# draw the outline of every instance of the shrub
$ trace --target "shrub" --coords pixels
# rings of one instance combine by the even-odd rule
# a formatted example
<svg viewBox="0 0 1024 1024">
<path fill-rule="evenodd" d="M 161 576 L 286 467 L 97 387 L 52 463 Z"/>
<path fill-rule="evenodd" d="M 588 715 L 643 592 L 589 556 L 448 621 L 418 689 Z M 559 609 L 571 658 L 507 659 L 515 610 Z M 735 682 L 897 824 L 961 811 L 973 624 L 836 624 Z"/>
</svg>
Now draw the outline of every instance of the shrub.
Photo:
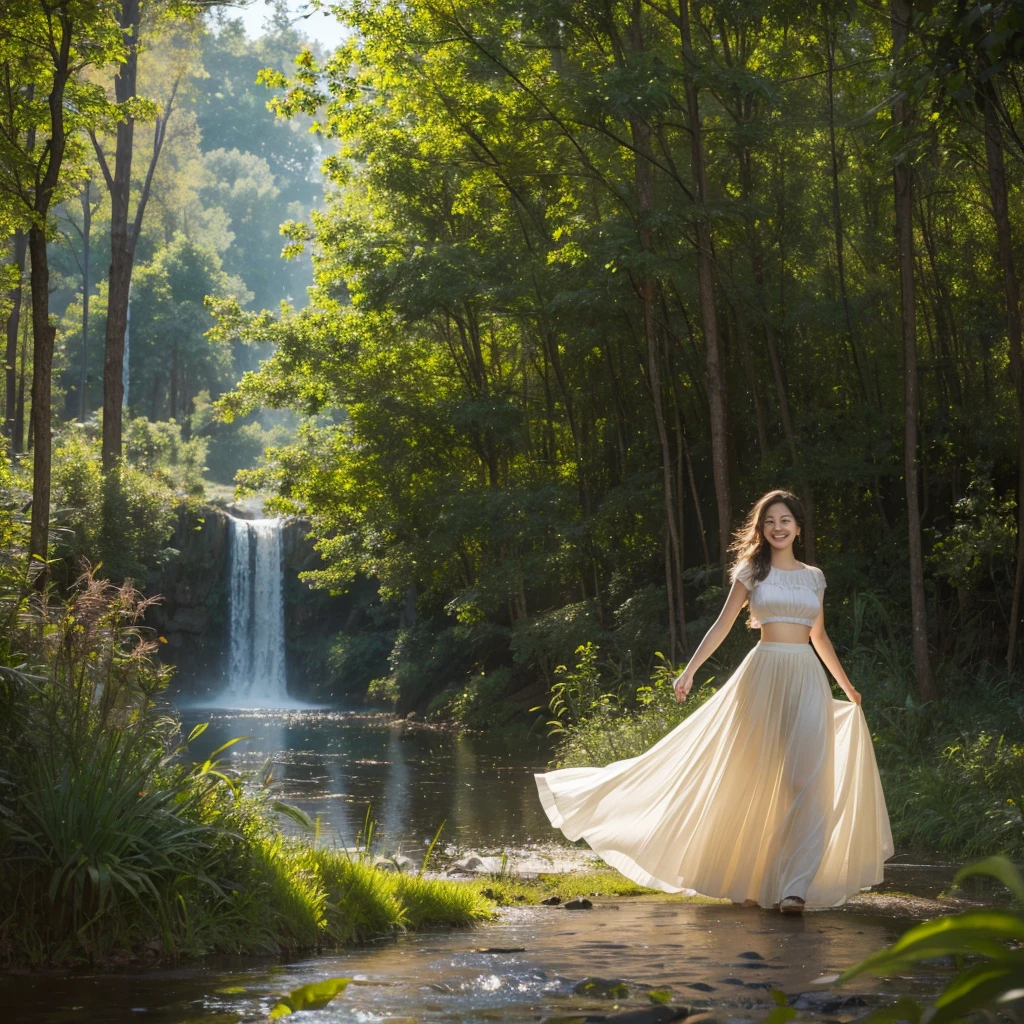
<svg viewBox="0 0 1024 1024">
<path fill-rule="evenodd" d="M 132 466 L 183 495 L 199 496 L 203 494 L 203 475 L 205 471 L 208 443 L 205 437 L 193 436 L 187 440 L 183 438 L 181 425 L 175 421 L 151 421 L 144 417 L 137 417 L 126 422 L 124 433 L 124 459 Z"/>
</svg>

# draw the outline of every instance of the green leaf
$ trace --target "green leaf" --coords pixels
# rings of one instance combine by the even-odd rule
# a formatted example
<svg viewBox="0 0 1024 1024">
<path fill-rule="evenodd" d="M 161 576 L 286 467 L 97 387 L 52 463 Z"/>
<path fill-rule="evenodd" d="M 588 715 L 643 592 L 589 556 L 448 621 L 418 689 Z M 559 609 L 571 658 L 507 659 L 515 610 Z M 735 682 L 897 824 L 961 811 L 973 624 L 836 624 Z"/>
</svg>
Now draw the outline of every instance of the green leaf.
<svg viewBox="0 0 1024 1024">
<path fill-rule="evenodd" d="M 351 978 L 332 978 L 308 984 L 293 990 L 276 1004 L 270 1013 L 270 1019 L 277 1019 L 299 1011 L 321 1009 L 325 1007 L 350 984 Z"/>
<path fill-rule="evenodd" d="M 191 731 L 186 742 L 190 743 L 201 735 L 208 727 L 209 723 L 199 723 Z"/>
<path fill-rule="evenodd" d="M 926 1018 L 931 1024 L 940 1024 L 960 1018 L 970 1013 L 995 1005 L 1006 995 L 1024 987 L 1024 958 L 1018 957 L 1000 962 L 989 962 L 976 965 L 961 973 L 951 982 L 936 1000 Z"/>
<path fill-rule="evenodd" d="M 213 751 L 209 756 L 208 761 L 211 761 L 221 753 L 237 743 L 252 738 L 251 736 L 240 736 L 229 740 Z"/>
<path fill-rule="evenodd" d="M 797 1017 L 798 1013 L 793 1007 L 787 1006 L 776 1006 L 764 1019 L 763 1024 L 785 1024 Z"/>
<path fill-rule="evenodd" d="M 1006 857 L 994 856 L 962 868 L 956 875 L 953 882 L 954 886 L 959 886 L 962 879 L 969 877 L 984 876 L 995 878 L 1008 888 L 1017 900 L 1024 902 L 1024 878 L 1019 871 Z"/>
<path fill-rule="evenodd" d="M 296 806 L 280 801 L 273 801 L 272 806 L 273 810 L 291 819 L 308 831 L 314 830 L 315 824 L 308 814 Z"/>
<path fill-rule="evenodd" d="M 926 921 L 908 931 L 893 945 L 869 957 L 840 976 L 840 984 L 863 973 L 879 974 L 892 973 L 915 961 L 950 955 L 973 954 L 997 958 L 1005 953 L 1004 942 L 1024 939 L 1024 918 L 1009 911 L 988 910 L 968 912 L 960 915 Z"/>
</svg>

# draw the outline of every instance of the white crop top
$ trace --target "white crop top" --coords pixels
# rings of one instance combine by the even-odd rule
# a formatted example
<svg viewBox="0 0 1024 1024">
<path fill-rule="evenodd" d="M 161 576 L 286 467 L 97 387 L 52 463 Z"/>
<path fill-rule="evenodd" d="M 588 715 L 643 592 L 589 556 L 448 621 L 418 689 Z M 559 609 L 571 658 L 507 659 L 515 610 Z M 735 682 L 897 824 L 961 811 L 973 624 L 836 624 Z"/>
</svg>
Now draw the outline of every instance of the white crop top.
<svg viewBox="0 0 1024 1024">
<path fill-rule="evenodd" d="M 824 575 L 817 567 L 808 566 L 797 570 L 780 570 L 772 566 L 764 580 L 752 582 L 753 568 L 747 561 L 734 566 L 731 574 L 732 580 L 741 582 L 749 592 L 749 601 L 752 619 L 751 624 L 754 628 L 773 622 L 789 622 L 812 627 L 822 607 L 822 601 L 826 583 Z"/>
</svg>

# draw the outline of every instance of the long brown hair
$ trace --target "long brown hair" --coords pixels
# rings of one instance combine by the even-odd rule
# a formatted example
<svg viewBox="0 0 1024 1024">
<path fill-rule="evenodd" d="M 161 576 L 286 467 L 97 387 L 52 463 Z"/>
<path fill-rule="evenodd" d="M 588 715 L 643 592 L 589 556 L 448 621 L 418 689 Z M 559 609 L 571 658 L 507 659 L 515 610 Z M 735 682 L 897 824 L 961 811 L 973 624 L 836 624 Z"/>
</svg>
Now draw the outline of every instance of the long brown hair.
<svg viewBox="0 0 1024 1024">
<path fill-rule="evenodd" d="M 764 521 L 768 510 L 773 504 L 782 503 L 790 510 L 801 532 L 804 528 L 805 516 L 801 502 L 793 493 L 783 490 L 774 490 L 765 494 L 755 503 L 742 527 L 736 532 L 729 550 L 734 554 L 736 568 L 746 562 L 751 567 L 753 582 L 763 580 L 769 572 L 771 563 L 771 547 L 764 535 Z"/>
</svg>

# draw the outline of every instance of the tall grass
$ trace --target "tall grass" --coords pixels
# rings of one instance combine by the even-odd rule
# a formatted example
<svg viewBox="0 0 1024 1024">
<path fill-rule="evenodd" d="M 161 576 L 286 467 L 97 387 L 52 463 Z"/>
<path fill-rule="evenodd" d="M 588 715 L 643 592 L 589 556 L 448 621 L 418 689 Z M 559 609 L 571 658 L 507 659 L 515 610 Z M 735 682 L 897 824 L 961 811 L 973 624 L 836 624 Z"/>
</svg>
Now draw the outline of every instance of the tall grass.
<svg viewBox="0 0 1024 1024">
<path fill-rule="evenodd" d="M 190 765 L 174 719 L 158 703 L 167 675 L 151 661 L 155 642 L 139 624 L 148 603 L 129 585 L 114 587 L 86 571 L 68 598 L 37 594 L 19 582 L 0 584 L 0 620 L 9 627 L 0 634 L 0 860 L 0 961 L 58 962 L 93 961 L 117 954 L 150 957 L 220 952 L 291 951 L 324 948 L 426 924 L 465 924 L 490 916 L 489 904 L 468 886 L 381 871 L 370 864 L 372 822 L 366 828 L 366 850 L 354 855 L 282 836 L 271 789 L 232 773 L 212 759 Z"/>
</svg>

